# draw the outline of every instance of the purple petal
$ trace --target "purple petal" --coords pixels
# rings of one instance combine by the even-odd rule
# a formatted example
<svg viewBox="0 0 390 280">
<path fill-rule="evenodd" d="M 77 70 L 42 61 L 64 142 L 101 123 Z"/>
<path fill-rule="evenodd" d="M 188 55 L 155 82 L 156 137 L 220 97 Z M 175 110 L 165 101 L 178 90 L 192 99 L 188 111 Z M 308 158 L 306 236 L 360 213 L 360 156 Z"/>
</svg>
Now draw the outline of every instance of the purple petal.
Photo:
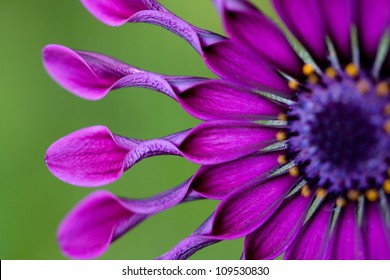
<svg viewBox="0 0 390 280">
<path fill-rule="evenodd" d="M 89 186 L 97 186 L 113 182 L 121 176 L 124 170 L 124 161 L 129 150 L 117 144 L 114 137 L 106 127 L 100 126 L 95 126 L 82 129 L 72 133 L 62 138 L 51 145 L 46 152 L 46 163 L 50 171 L 57 177 L 62 180 L 71 184 Z M 129 141 L 127 142 L 130 147 L 135 147 L 138 143 Z"/>
<path fill-rule="evenodd" d="M 111 1 L 103 0 L 81 0 L 81 2 L 87 9 L 93 15 L 105 24 L 113 26 L 118 26 L 123 24 L 128 21 L 135 14 L 144 10 L 153 9 L 164 11 L 166 10 L 155 0 L 109 0 Z"/>
<path fill-rule="evenodd" d="M 325 38 L 326 32 L 321 10 L 317 1 L 307 0 L 272 0 L 276 10 L 283 21 L 292 33 L 298 40 L 309 52 L 316 61 L 320 62 L 324 62 L 327 56 L 327 52 Z"/>
<path fill-rule="evenodd" d="M 302 68 L 302 62 L 294 51 L 284 35 L 278 27 L 260 12 L 247 0 L 214 0 L 216 6 L 223 19 L 226 30 L 231 37 L 244 47 L 248 47 L 260 54 L 272 66 L 293 76 L 299 74 Z"/>
<path fill-rule="evenodd" d="M 318 210 L 313 214 L 300 231 L 297 236 L 292 245 L 288 248 L 284 257 L 286 259 L 322 259 L 326 248 L 328 243 L 329 235 L 330 228 L 333 214 L 333 206 L 330 202 L 322 204 Z"/>
<path fill-rule="evenodd" d="M 362 54 L 365 59 L 364 63 L 372 63 L 375 58 L 380 41 L 386 30 L 389 31 L 390 29 L 390 0 L 357 0 L 357 28 L 359 37 L 360 47 Z"/>
<path fill-rule="evenodd" d="M 270 170 L 274 167 L 278 165 L 277 160 L 280 153 L 271 153 L 269 154 L 257 154 L 225 163 L 216 165 L 203 165 L 194 176 L 191 184 L 191 188 L 202 196 L 211 199 L 221 199 L 244 184 Z"/>
<path fill-rule="evenodd" d="M 205 236 L 199 235 L 191 235 L 183 240 L 179 243 L 173 248 L 169 251 L 158 258 L 158 259 L 163 260 L 183 260 L 188 259 L 192 255 L 203 248 L 216 243 L 221 240 L 215 240 Z"/>
<path fill-rule="evenodd" d="M 97 257 L 103 254 L 108 248 L 111 242 L 114 238 L 114 233 L 117 228 L 132 228 L 146 218 L 148 215 L 139 215 L 126 208 L 122 201 L 107 191 L 97 191 L 80 202 L 68 215 L 61 224 L 58 231 L 57 236 L 63 254 L 69 257 L 79 259 L 88 259 Z"/>
<path fill-rule="evenodd" d="M 152 0 L 135 0 L 127 1 L 126 5 L 122 5 L 124 1 L 118 0 L 110 1 L 109 5 L 107 5 L 105 0 L 82 0 L 83 5 L 88 9 L 90 13 L 103 22 L 109 25 L 116 26 L 121 25 L 127 22 L 142 22 L 160 26 L 174 33 L 188 42 L 197 52 L 202 53 L 202 46 L 212 42 L 223 40 L 223 37 L 205 30 L 199 29 L 194 27 L 190 24 L 182 20 L 167 10 L 156 1 Z"/>
<path fill-rule="evenodd" d="M 286 250 L 297 235 L 302 226 L 308 212 L 312 200 L 312 196 L 307 198 L 298 193 L 297 194 L 289 198 L 279 207 L 278 211 L 269 218 L 267 222 L 254 232 L 248 235 L 245 240 L 245 244 L 243 256 L 246 259 L 273 259 L 281 255 Z"/>
<path fill-rule="evenodd" d="M 188 193 L 189 185 L 189 181 L 186 182 L 174 188 L 150 198 L 141 200 L 134 200 L 118 198 L 109 192 L 105 191 L 98 191 L 93 193 L 80 202 L 66 217 L 62 222 L 58 231 L 58 238 L 61 249 L 64 254 L 72 258 L 83 259 L 95 258 L 104 253 L 112 242 L 150 216 L 157 213 L 172 207 L 190 198 Z"/>
<path fill-rule="evenodd" d="M 362 232 L 365 246 L 366 258 L 374 260 L 383 259 L 390 260 L 390 231 L 380 210 L 379 203 L 373 203 L 367 202 L 364 209 L 364 214 L 362 224 Z"/>
<path fill-rule="evenodd" d="M 197 229 L 193 234 L 187 237 L 179 243 L 169 251 L 156 259 L 167 260 L 183 260 L 188 258 L 199 250 L 205 247 L 216 243 L 221 241 L 211 236 L 207 236 L 204 234 L 209 234 L 212 228 L 213 214 L 207 218 Z"/>
<path fill-rule="evenodd" d="M 358 223 L 357 214 L 357 205 L 353 203 L 348 203 L 346 207 L 341 208 L 340 215 L 337 220 L 335 226 L 333 230 L 329 248 L 328 258 L 333 259 L 343 259 L 347 260 L 360 259 L 365 259 L 365 255 L 363 243 L 362 236 Z"/>
<path fill-rule="evenodd" d="M 273 103 L 255 92 L 251 92 L 231 85 L 225 82 L 216 80 L 209 80 L 192 87 L 178 95 L 177 99 L 184 109 L 192 115 L 201 119 L 259 119 L 260 116 L 275 116 L 282 111 L 282 108 L 275 103 Z"/>
<path fill-rule="evenodd" d="M 158 139 L 144 141 L 113 135 L 105 126 L 95 126 L 82 129 L 72 133 L 58 140 L 49 147 L 46 153 L 46 163 L 50 171 L 58 178 L 68 183 L 75 185 L 93 187 L 104 185 L 112 182 L 120 178 L 123 172 L 131 167 L 139 161 L 145 158 L 158 155 L 179 155 L 180 153 L 173 141 L 181 140 L 186 132 L 172 136 L 170 140 Z"/>
<path fill-rule="evenodd" d="M 203 164 L 215 164 L 233 160 L 251 154 L 268 145 L 275 142 L 276 129 L 262 126 L 251 122 L 229 121 L 210 121 L 201 124 L 194 128 L 178 146 L 184 157 L 196 163 Z"/>
<path fill-rule="evenodd" d="M 86 99 L 93 100 L 101 99 L 112 90 L 124 87 L 145 87 L 165 94 L 179 102 L 187 112 L 196 117 L 204 120 L 217 119 L 258 118 L 265 115 L 276 115 L 281 111 L 280 107 L 257 94 L 246 89 L 242 89 L 222 81 L 204 79 L 193 77 L 186 77 L 164 76 L 158 74 L 147 72 L 100 54 L 80 51 L 75 51 L 59 45 L 49 45 L 44 48 L 43 53 L 45 66 L 49 74 L 62 86 L 76 95 Z"/>
<path fill-rule="evenodd" d="M 203 57 L 208 67 L 215 73 L 222 78 L 253 87 L 274 92 L 279 92 L 287 94 L 291 94 L 291 90 L 288 88 L 286 80 L 279 75 L 275 70 L 270 67 L 260 55 L 256 55 L 245 49 L 232 40 L 226 40 L 203 48 Z"/>
<path fill-rule="evenodd" d="M 272 178 L 265 182 L 252 183 L 247 187 L 238 189 L 237 191 L 233 192 L 223 199 L 221 203 L 216 210 L 211 234 L 209 235 L 219 239 L 233 239 L 242 237 L 252 232 L 267 221 L 270 216 L 276 211 L 294 185 L 297 179 L 288 175 Z"/>
<path fill-rule="evenodd" d="M 343 60 L 344 63 L 348 63 L 352 61 L 351 52 L 351 46 L 350 42 L 351 32 L 351 27 L 353 22 L 354 16 L 354 0 L 328 0 L 324 1 L 318 1 L 324 17 L 327 32 L 339 55 L 339 58 Z"/>
<path fill-rule="evenodd" d="M 144 71 L 104 55 L 90 52 L 79 51 L 75 51 L 60 45 L 48 45 L 43 50 L 43 55 L 44 65 L 47 71 L 54 80 L 67 90 L 80 97 L 90 100 L 97 100 L 102 98 L 112 90 L 124 87 L 145 87 L 166 94 L 175 100 L 176 94 L 172 87 L 175 82 L 182 87 L 184 86 L 188 87 L 197 84 L 201 79 L 193 77 L 169 77 L 169 79 L 157 74 Z"/>
<path fill-rule="evenodd" d="M 201 54 L 208 67 L 219 76 L 239 83 L 280 92 L 291 93 L 285 80 L 278 75 L 273 69 L 268 68 L 261 57 L 248 52 L 240 47 L 230 40 L 226 40 L 224 37 L 202 29 L 193 26 L 168 11 L 155 1 L 153 5 L 145 5 L 145 0 L 134 0 L 127 3 L 126 7 L 119 3 L 123 1 L 114 1 L 108 5 L 95 5 L 90 2 L 100 3 L 104 0 L 91 1 L 93 0 L 86 0 L 82 2 L 92 14 L 104 22 L 111 25 L 118 25 L 128 22 L 143 22 L 160 26 L 176 34 L 188 42 L 197 52 Z M 121 15 L 121 19 L 117 20 L 114 16 L 113 22 L 107 14 L 111 14 L 112 10 Z"/>
</svg>

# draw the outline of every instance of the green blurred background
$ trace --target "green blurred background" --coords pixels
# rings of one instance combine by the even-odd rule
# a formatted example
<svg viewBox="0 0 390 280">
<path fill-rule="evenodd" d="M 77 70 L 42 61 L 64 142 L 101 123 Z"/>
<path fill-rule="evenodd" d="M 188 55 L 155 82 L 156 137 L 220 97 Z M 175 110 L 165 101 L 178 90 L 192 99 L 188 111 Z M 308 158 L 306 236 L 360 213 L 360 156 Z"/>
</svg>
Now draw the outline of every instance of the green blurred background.
<svg viewBox="0 0 390 280">
<path fill-rule="evenodd" d="M 115 57 L 132 65 L 152 71 L 174 75 L 191 75 L 212 77 L 199 56 L 189 45 L 174 35 L 160 28 L 144 24 L 129 24 L 116 28 L 106 26 L 91 16 L 77 0 L 0 0 L 1 61 L 0 66 L 1 100 L 0 105 L 1 119 L 1 147 L 0 168 L 1 172 L 0 221 L 0 259 L 63 259 L 56 242 L 57 226 L 66 213 L 81 199 L 94 190 L 71 186 L 55 178 L 47 169 L 44 162 L 44 154 L 48 146 L 59 138 L 75 130 L 92 125 L 106 125 L 116 134 L 142 139 L 159 137 L 194 126 L 198 121 L 189 116 L 174 102 L 165 96 L 145 89 L 121 89 L 96 102 L 86 101 L 71 95 L 51 80 L 42 67 L 41 50 L 46 44 L 55 43 L 73 48 L 99 52 Z M 214 201 L 200 201 L 182 205 L 152 217 L 113 244 L 102 259 L 152 259 L 164 253 L 195 230 L 200 223 L 209 216 L 218 203 Z M 140 198 L 152 195 L 177 185 L 193 174 L 197 167 L 181 158 L 164 156 L 145 160 L 126 172 L 121 179 L 105 188 L 118 195 Z M 174 12 L 193 24 L 219 33 L 223 32 L 218 17 L 211 0 L 165 0 L 160 2 Z M 192 259 L 239 259 L 242 250 L 243 240 L 220 242 L 193 255 Z M 257 4 L 269 14 L 274 15 L 267 0 L 256 0 Z"/>
</svg>

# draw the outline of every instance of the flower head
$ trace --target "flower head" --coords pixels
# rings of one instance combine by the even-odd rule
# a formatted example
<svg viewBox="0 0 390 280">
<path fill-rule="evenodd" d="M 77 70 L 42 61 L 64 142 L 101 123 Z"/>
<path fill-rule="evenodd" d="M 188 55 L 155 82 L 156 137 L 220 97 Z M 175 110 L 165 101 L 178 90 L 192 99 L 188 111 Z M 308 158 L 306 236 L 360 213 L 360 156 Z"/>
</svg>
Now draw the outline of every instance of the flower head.
<svg viewBox="0 0 390 280">
<path fill-rule="evenodd" d="M 142 70 L 101 54 L 73 50 L 59 45 L 47 45 L 43 51 L 44 65 L 51 77 L 75 95 L 92 100 L 100 99 L 115 89 L 126 87 L 145 87 L 163 93 L 178 103 L 188 113 L 204 122 L 191 129 L 156 139 L 140 140 L 112 134 L 107 127 L 98 126 L 81 129 L 58 140 L 47 151 L 46 162 L 51 172 L 60 179 L 75 185 L 94 187 L 113 182 L 140 160 L 157 155 L 176 155 L 201 165 L 198 171 L 183 183 L 161 194 L 142 200 L 119 198 L 106 191 L 95 192 L 79 203 L 63 221 L 57 234 L 60 246 L 65 255 L 75 258 L 94 258 L 104 253 L 109 244 L 150 216 L 181 203 L 201 199 L 214 199 L 222 201 L 207 220 L 190 235 L 159 259 L 184 259 L 204 247 L 224 240 L 245 237 L 242 259 L 271 259 L 284 254 L 285 259 L 390 259 L 390 54 L 389 50 L 390 4 L 389 0 L 272 0 L 277 13 L 300 44 L 296 51 L 280 29 L 247 0 L 213 0 L 228 34 L 228 38 L 196 27 L 179 18 L 154 0 L 82 0 L 83 5 L 97 18 L 105 24 L 116 26 L 129 22 L 145 22 L 163 27 L 183 38 L 201 55 L 206 64 L 220 79 L 183 76 L 168 76 Z"/>
</svg>

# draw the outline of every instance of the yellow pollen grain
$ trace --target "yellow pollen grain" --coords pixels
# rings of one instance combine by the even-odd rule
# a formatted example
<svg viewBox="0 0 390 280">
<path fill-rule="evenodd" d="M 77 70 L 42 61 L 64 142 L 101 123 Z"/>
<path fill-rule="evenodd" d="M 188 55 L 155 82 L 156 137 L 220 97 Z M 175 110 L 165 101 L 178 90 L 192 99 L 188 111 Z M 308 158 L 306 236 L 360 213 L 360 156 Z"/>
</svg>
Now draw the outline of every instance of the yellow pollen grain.
<svg viewBox="0 0 390 280">
<path fill-rule="evenodd" d="M 345 198 L 341 197 L 338 197 L 336 200 L 336 206 L 341 207 L 342 207 L 346 206 L 347 202 Z"/>
<path fill-rule="evenodd" d="M 349 190 L 347 194 L 348 199 L 352 201 L 357 201 L 359 199 L 360 193 L 359 191 L 355 190 Z"/>
<path fill-rule="evenodd" d="M 390 120 L 386 120 L 383 127 L 384 127 L 385 133 L 386 131 L 389 135 L 390 133 Z"/>
<path fill-rule="evenodd" d="M 281 165 L 283 165 L 287 163 L 287 160 L 285 155 L 280 155 L 279 157 L 278 155 L 277 162 Z"/>
<path fill-rule="evenodd" d="M 386 194 L 390 194 L 390 179 L 386 179 L 383 184 L 383 189 Z"/>
<path fill-rule="evenodd" d="M 287 133 L 283 131 L 279 131 L 276 135 L 276 139 L 280 141 L 286 140 L 287 138 Z"/>
<path fill-rule="evenodd" d="M 368 189 L 367 191 L 366 189 L 365 195 L 367 199 L 368 200 L 372 202 L 373 202 L 377 201 L 379 197 L 378 192 L 376 189 Z"/>
<path fill-rule="evenodd" d="M 376 91 L 377 95 L 382 97 L 388 95 L 389 93 L 390 87 L 388 83 L 384 81 L 379 83 L 378 83 L 376 87 Z"/>
<path fill-rule="evenodd" d="M 288 86 L 291 90 L 295 90 L 294 91 L 298 89 L 299 85 L 298 81 L 297 81 L 293 79 L 291 80 L 289 80 L 288 82 Z"/>
<path fill-rule="evenodd" d="M 358 90 L 363 94 L 364 94 L 368 93 L 370 89 L 370 85 L 368 81 L 364 79 L 362 79 L 358 81 L 356 85 Z"/>
<path fill-rule="evenodd" d="M 390 103 L 389 103 L 385 105 L 384 109 L 384 113 L 389 116 L 390 116 Z"/>
<path fill-rule="evenodd" d="M 349 63 L 345 68 L 345 71 L 347 75 L 351 77 L 355 77 L 359 74 L 359 70 L 358 66 L 353 63 Z"/>
<path fill-rule="evenodd" d="M 308 81 L 310 84 L 314 84 L 318 83 L 319 79 L 317 75 L 315 74 L 310 74 L 308 77 Z"/>
<path fill-rule="evenodd" d="M 306 184 L 302 187 L 301 192 L 302 196 L 306 197 L 307 199 L 311 194 L 311 192 L 310 187 Z"/>
<path fill-rule="evenodd" d="M 327 193 L 328 192 L 324 189 L 322 188 L 318 188 L 320 189 L 317 189 L 316 196 L 322 199 L 326 197 Z"/>
<path fill-rule="evenodd" d="M 314 69 L 313 65 L 309 64 L 304 64 L 302 70 L 302 71 L 305 76 L 308 76 L 314 73 Z"/>
<path fill-rule="evenodd" d="M 326 67 L 325 74 L 326 76 L 333 79 L 337 76 L 337 74 L 336 70 L 332 67 L 328 67 L 327 69 Z"/>
<path fill-rule="evenodd" d="M 299 175 L 299 168 L 296 166 L 295 166 L 289 169 L 289 175 L 293 177 L 298 177 Z"/>
<path fill-rule="evenodd" d="M 277 119 L 283 121 L 287 121 L 288 119 L 287 115 L 283 113 L 279 113 L 277 117 Z"/>
</svg>

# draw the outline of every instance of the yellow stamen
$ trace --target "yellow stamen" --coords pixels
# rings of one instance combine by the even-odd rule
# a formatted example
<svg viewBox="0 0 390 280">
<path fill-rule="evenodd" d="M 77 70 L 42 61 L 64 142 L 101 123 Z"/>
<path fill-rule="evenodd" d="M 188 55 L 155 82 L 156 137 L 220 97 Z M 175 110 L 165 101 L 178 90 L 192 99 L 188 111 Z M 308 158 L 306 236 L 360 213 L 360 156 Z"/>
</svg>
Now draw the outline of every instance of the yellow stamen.
<svg viewBox="0 0 390 280">
<path fill-rule="evenodd" d="M 384 109 L 384 113 L 389 116 L 390 116 L 390 103 L 389 103 L 385 105 Z"/>
<path fill-rule="evenodd" d="M 302 187 L 301 192 L 302 196 L 306 197 L 307 199 L 311 194 L 311 192 L 310 187 L 306 184 Z"/>
<path fill-rule="evenodd" d="M 298 89 L 299 85 L 298 81 L 291 79 L 293 80 L 289 80 L 288 82 L 288 86 L 291 90 L 295 90 L 294 91 Z"/>
<path fill-rule="evenodd" d="M 280 155 L 279 157 L 278 155 L 277 162 L 281 165 L 283 165 L 287 163 L 287 160 L 285 155 Z"/>
<path fill-rule="evenodd" d="M 355 77 L 359 74 L 359 70 L 358 66 L 353 63 L 349 63 L 345 68 L 345 72 L 346 72 L 348 76 L 353 77 Z"/>
<path fill-rule="evenodd" d="M 278 114 L 277 119 L 283 121 L 287 121 L 288 119 L 287 115 L 283 113 L 279 113 L 281 114 Z"/>
<path fill-rule="evenodd" d="M 390 179 L 386 179 L 383 184 L 383 189 L 386 194 L 390 194 Z"/>
<path fill-rule="evenodd" d="M 283 131 L 279 131 L 276 135 L 276 139 L 280 141 L 286 140 L 287 138 L 287 133 Z"/>
<path fill-rule="evenodd" d="M 367 199 L 368 200 L 372 202 L 373 202 L 377 201 L 379 197 L 378 192 L 376 189 L 373 188 L 371 189 L 366 190 L 365 195 Z"/>
<path fill-rule="evenodd" d="M 382 97 L 388 95 L 390 90 L 390 87 L 388 83 L 384 81 L 379 83 L 378 83 L 376 87 L 376 91 L 377 95 Z"/>
<path fill-rule="evenodd" d="M 302 71 L 305 76 L 308 76 L 314 73 L 314 69 L 313 65 L 309 64 L 304 64 L 302 70 Z"/>
<path fill-rule="evenodd" d="M 315 74 L 310 74 L 308 78 L 309 83 L 314 84 L 318 83 L 319 79 L 317 75 Z"/>
<path fill-rule="evenodd" d="M 348 191 L 347 196 L 349 200 L 353 201 L 357 201 L 359 199 L 360 193 L 359 191 L 351 189 L 351 190 Z"/>
<path fill-rule="evenodd" d="M 336 206 L 341 207 L 342 207 L 346 206 L 347 202 L 345 198 L 341 197 L 338 197 L 336 200 Z"/>
<path fill-rule="evenodd" d="M 296 166 L 295 166 L 291 168 L 290 167 L 289 172 L 290 176 L 294 177 L 298 177 L 299 175 L 299 168 Z"/>
<path fill-rule="evenodd" d="M 321 198 L 322 199 L 326 197 L 327 193 L 326 189 L 320 188 L 318 188 L 316 193 L 317 197 Z"/>
<path fill-rule="evenodd" d="M 385 133 L 386 131 L 389 135 L 390 133 L 390 120 L 386 120 L 384 126 Z"/>
<path fill-rule="evenodd" d="M 356 84 L 356 85 L 359 91 L 363 94 L 364 94 L 368 93 L 370 89 L 370 85 L 368 81 L 364 79 L 359 80 Z"/>
<path fill-rule="evenodd" d="M 328 76 L 330 78 L 334 79 L 337 75 L 337 74 L 336 70 L 332 67 L 327 67 L 329 68 L 326 68 L 325 72 L 326 76 Z"/>
</svg>

